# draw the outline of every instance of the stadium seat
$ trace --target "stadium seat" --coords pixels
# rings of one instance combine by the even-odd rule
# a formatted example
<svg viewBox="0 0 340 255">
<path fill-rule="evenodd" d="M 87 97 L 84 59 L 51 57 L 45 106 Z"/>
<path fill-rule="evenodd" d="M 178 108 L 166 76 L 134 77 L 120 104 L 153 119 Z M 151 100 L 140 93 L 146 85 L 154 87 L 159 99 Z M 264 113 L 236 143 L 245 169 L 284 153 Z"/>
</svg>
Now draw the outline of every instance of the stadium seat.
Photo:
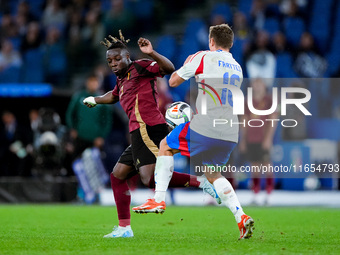
<svg viewBox="0 0 340 255">
<path fill-rule="evenodd" d="M 220 15 L 224 17 L 227 23 L 231 23 L 232 21 L 232 12 L 230 6 L 226 3 L 217 3 L 213 5 L 212 10 L 210 16 L 211 17 L 215 16 L 216 15 Z"/>
<path fill-rule="evenodd" d="M 287 52 L 285 53 L 281 53 L 277 55 L 277 60 L 276 77 L 279 78 L 292 78 L 297 76 L 292 68 L 293 64 L 293 60 L 292 56 L 288 53 Z"/>
<path fill-rule="evenodd" d="M 283 20 L 283 25 L 285 34 L 288 42 L 295 46 L 296 46 L 299 44 L 300 38 L 303 33 L 306 30 L 304 20 L 298 17 L 288 17 Z"/>
<path fill-rule="evenodd" d="M 153 16 L 155 3 L 154 5 L 154 0 L 137 0 L 139 1 L 134 1 L 133 10 L 134 13 L 137 18 L 147 19 Z"/>
<path fill-rule="evenodd" d="M 333 0 L 324 0 L 322 1 L 314 1 L 313 4 L 311 13 L 310 17 L 309 30 L 310 32 L 313 36 L 315 40 L 316 45 L 318 46 L 323 53 L 325 53 L 327 49 L 329 36 L 330 36 L 331 19 L 332 15 Z"/>
<path fill-rule="evenodd" d="M 101 11 L 105 12 L 111 8 L 111 0 L 100 0 L 101 4 Z"/>
<path fill-rule="evenodd" d="M 33 50 L 29 50 L 23 55 L 24 62 L 21 79 L 23 83 L 39 83 L 44 81 L 44 75 L 42 53 L 41 49 L 31 49 Z"/>
<path fill-rule="evenodd" d="M 21 44 L 22 42 L 20 37 L 11 37 L 13 38 L 9 38 L 9 39 L 11 42 L 13 46 L 13 49 L 17 51 L 20 51 Z"/>
<path fill-rule="evenodd" d="M 246 15 L 247 19 L 251 18 L 250 17 L 250 13 L 252 6 L 252 0 L 239 0 L 238 9 L 238 10 L 242 12 Z"/>
<path fill-rule="evenodd" d="M 65 71 L 67 62 L 65 53 L 63 51 L 56 48 L 52 48 L 48 55 L 47 69 L 46 69 L 48 74 L 56 74 L 60 73 L 61 74 Z"/>
<path fill-rule="evenodd" d="M 328 77 L 332 77 L 337 74 L 340 70 L 340 57 L 339 59 L 340 53 L 340 49 L 338 48 L 334 49 L 336 50 L 331 50 L 327 55 L 326 57 L 328 64 L 327 70 L 325 76 Z"/>
<path fill-rule="evenodd" d="M 197 51 L 200 50 L 208 50 L 208 37 L 209 31 L 208 33 L 208 28 L 204 20 L 199 18 L 192 18 L 194 19 L 189 19 L 186 25 L 184 33 L 183 41 L 189 51 L 193 51 L 191 50 L 190 49 L 190 44 L 192 44 L 192 48 Z"/>
<path fill-rule="evenodd" d="M 7 4 L 11 14 L 14 15 L 16 15 L 18 4 L 19 6 L 20 0 L 9 0 Z"/>
<path fill-rule="evenodd" d="M 45 51 L 43 56 L 45 69 L 46 81 L 47 82 L 51 83 L 56 86 L 62 85 L 65 80 L 66 76 L 67 64 L 67 58 L 65 53 L 62 47 L 58 47 L 61 45 L 57 45 L 54 47 L 52 47 Z"/>
<path fill-rule="evenodd" d="M 192 18 L 191 20 L 190 18 L 186 24 L 185 33 L 185 37 L 188 37 L 195 36 L 200 29 L 205 28 L 206 28 L 206 24 L 203 19 L 197 18 Z"/>
<path fill-rule="evenodd" d="M 177 47 L 175 38 L 174 37 L 170 35 L 165 35 L 167 36 L 162 36 L 159 38 L 158 39 L 156 49 L 157 52 L 163 55 L 172 61 L 174 61 L 175 54 L 177 50 L 176 47 Z"/>
<path fill-rule="evenodd" d="M 0 72 L 0 83 L 17 83 L 20 81 L 20 68 L 16 67 L 8 67 L 10 68 L 6 68 Z M 1 84 L 0 85 L 1 87 Z"/>
<path fill-rule="evenodd" d="M 197 52 L 201 50 L 198 42 L 194 40 L 190 40 L 190 38 L 184 38 L 183 45 L 182 43 L 179 47 L 179 53 L 176 57 L 175 65 L 176 69 L 177 69 L 181 67 L 188 56 Z"/>
<path fill-rule="evenodd" d="M 244 62 L 243 59 L 244 58 L 243 53 L 243 48 L 247 40 L 245 39 L 241 39 L 235 38 L 234 41 L 233 45 L 231 49 L 231 52 L 235 60 L 243 67 Z"/>
<path fill-rule="evenodd" d="M 263 28 L 271 35 L 275 34 L 276 32 L 280 31 L 280 25 L 279 21 L 275 18 L 267 18 L 265 21 L 264 26 Z"/>
<path fill-rule="evenodd" d="M 44 8 L 45 0 L 27 0 L 25 1 L 29 4 L 31 13 L 36 17 L 34 18 L 40 19 L 42 16 Z"/>
</svg>

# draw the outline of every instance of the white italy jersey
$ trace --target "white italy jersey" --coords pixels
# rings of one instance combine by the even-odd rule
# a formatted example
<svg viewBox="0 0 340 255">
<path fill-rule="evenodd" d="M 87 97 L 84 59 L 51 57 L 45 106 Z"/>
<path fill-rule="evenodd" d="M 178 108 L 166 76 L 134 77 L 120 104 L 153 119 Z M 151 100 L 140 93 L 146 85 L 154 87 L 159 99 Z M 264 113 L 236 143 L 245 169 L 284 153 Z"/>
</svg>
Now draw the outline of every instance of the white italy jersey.
<svg viewBox="0 0 340 255">
<path fill-rule="evenodd" d="M 177 73 L 180 77 L 186 80 L 195 76 L 198 83 L 198 96 L 196 102 L 196 109 L 197 113 L 192 120 L 189 127 L 196 132 L 207 137 L 234 142 L 238 143 L 238 135 L 239 129 L 238 120 L 238 116 L 232 113 L 233 100 L 231 92 L 226 88 L 216 87 L 217 84 L 221 85 L 226 84 L 233 85 L 240 88 L 243 78 L 242 70 L 240 66 L 233 57 L 231 53 L 220 50 L 215 51 L 201 51 L 193 55 L 189 62 L 179 69 Z M 214 119 L 224 120 L 225 124 L 218 124 L 214 126 Z"/>
</svg>

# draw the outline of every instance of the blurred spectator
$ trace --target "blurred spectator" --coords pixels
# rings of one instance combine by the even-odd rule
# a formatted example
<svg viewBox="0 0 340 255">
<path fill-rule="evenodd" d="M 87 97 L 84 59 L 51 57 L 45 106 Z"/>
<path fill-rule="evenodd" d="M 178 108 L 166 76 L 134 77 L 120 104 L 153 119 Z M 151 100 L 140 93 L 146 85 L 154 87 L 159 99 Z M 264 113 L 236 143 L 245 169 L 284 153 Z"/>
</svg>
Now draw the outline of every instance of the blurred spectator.
<svg viewBox="0 0 340 255">
<path fill-rule="evenodd" d="M 211 26 L 213 26 L 222 24 L 227 23 L 225 17 L 223 15 L 217 14 L 215 16 L 214 14 L 211 18 Z"/>
<path fill-rule="evenodd" d="M 70 20 L 66 29 L 66 36 L 67 40 L 66 44 L 66 53 L 69 63 L 70 68 L 69 72 L 73 74 L 82 71 L 87 71 L 83 66 L 89 64 L 84 59 L 86 47 L 81 41 L 81 37 L 80 33 L 82 24 L 81 12 L 78 10 L 72 10 L 70 14 Z"/>
<path fill-rule="evenodd" d="M 274 54 L 275 53 L 277 65 L 276 68 L 276 77 L 279 78 L 287 78 L 296 77 L 297 75 L 294 71 L 292 65 L 293 67 L 293 57 L 292 53 L 294 50 L 293 46 L 289 43 L 287 41 L 285 34 L 281 32 L 278 32 L 273 35 Z M 284 80 L 276 80 L 276 82 L 282 82 L 284 83 Z M 277 84 L 277 86 L 282 86 L 278 84 Z M 281 84 L 285 86 L 286 86 L 286 84 Z"/>
<path fill-rule="evenodd" d="M 255 30 L 260 30 L 263 28 L 265 20 L 265 9 L 266 5 L 265 1 L 261 0 L 254 0 L 252 1 L 251 12 L 251 23 L 252 23 Z"/>
<path fill-rule="evenodd" d="M 67 20 L 67 14 L 65 10 L 61 7 L 61 4 L 59 0 L 48 0 L 47 3 L 46 7 L 43 13 L 43 15 L 41 21 L 44 27 L 45 28 L 52 27 L 50 26 L 57 27 L 62 31 L 65 27 Z"/>
<path fill-rule="evenodd" d="M 44 65 L 45 69 L 46 81 L 54 85 L 61 86 L 65 81 L 65 71 L 67 67 L 66 55 L 64 48 L 64 44 L 61 38 L 60 30 L 56 27 L 50 27 L 47 31 L 45 42 L 43 46 L 43 55 Z"/>
<path fill-rule="evenodd" d="M 13 27 L 13 19 L 10 13 L 9 12 L 5 12 L 2 16 L 1 19 L 0 36 L 1 41 L 9 37 L 11 32 L 11 28 Z"/>
<path fill-rule="evenodd" d="M 284 33 L 280 32 L 279 32 L 275 34 L 274 33 L 273 40 L 274 50 L 275 54 L 289 53 L 293 51 L 293 47 L 288 44 L 285 36 Z"/>
<path fill-rule="evenodd" d="M 107 105 L 99 105 L 92 109 L 89 108 L 83 105 L 83 99 L 89 96 L 98 96 L 99 82 L 95 76 L 91 75 L 86 81 L 86 88 L 73 95 L 66 112 L 66 123 L 70 130 L 70 135 L 73 142 L 74 151 L 73 155 L 73 159 L 81 155 L 81 154 L 85 149 L 93 146 L 102 149 L 104 144 L 104 140 L 108 135 L 112 126 L 112 113 L 110 109 Z"/>
<path fill-rule="evenodd" d="M 250 47 L 246 54 L 246 68 L 249 78 L 274 78 L 276 73 L 276 58 L 272 52 L 270 43 L 269 38 L 269 34 L 265 31 L 262 30 L 257 32 L 254 43 Z M 272 81 L 270 79 L 266 79 L 267 86 L 271 86 Z"/>
<path fill-rule="evenodd" d="M 70 11 L 69 21 L 66 27 L 66 37 L 69 41 L 78 43 L 81 39 L 80 33 L 82 26 L 82 14 L 80 10 L 76 9 L 72 9 L 71 13 Z"/>
<path fill-rule="evenodd" d="M 95 2 L 99 2 L 96 0 L 90 0 L 92 1 L 84 0 L 71 0 L 66 2 L 68 2 L 68 9 L 77 10 L 81 12 L 85 9 L 87 4 L 90 2 L 90 3 Z"/>
<path fill-rule="evenodd" d="M 91 11 L 88 11 L 85 17 L 85 23 L 82 29 L 81 30 L 81 35 L 83 43 L 87 45 L 87 54 L 91 54 L 90 53 L 91 50 L 93 56 L 88 57 L 93 59 L 92 60 L 96 59 L 101 58 L 105 59 L 105 51 L 102 50 L 102 46 L 100 42 L 105 36 L 105 29 L 101 22 L 100 23 L 99 17 L 100 17 L 98 12 L 90 10 Z"/>
<path fill-rule="evenodd" d="M 29 132 L 29 130 L 17 122 L 15 115 L 12 112 L 4 110 L 2 114 L 2 121 L 3 125 L 0 132 L 0 176 L 15 176 L 19 175 L 24 176 L 31 176 L 31 166 L 29 163 L 27 155 L 26 146 L 32 141 L 32 137 Z"/>
<path fill-rule="evenodd" d="M 4 40 L 1 45 L 0 58 L 0 72 L 8 68 L 13 67 L 19 68 L 22 64 L 22 60 L 20 55 L 19 52 L 18 52 L 13 49 L 13 45 L 11 41 L 7 40 Z"/>
<path fill-rule="evenodd" d="M 100 41 L 105 37 L 105 31 L 103 26 L 99 19 L 99 13 L 95 11 L 89 10 L 91 11 L 88 11 L 85 17 L 85 24 L 81 32 L 82 38 L 85 42 L 90 44 L 91 45 L 96 48 L 100 45 Z"/>
<path fill-rule="evenodd" d="M 119 29 L 121 29 L 125 35 L 130 37 L 134 35 L 133 31 L 135 30 L 133 29 L 134 23 L 134 17 L 133 13 L 130 12 L 129 9 L 125 8 L 123 0 L 111 0 L 111 9 L 109 10 L 105 13 L 103 23 L 104 21 L 105 30 L 106 34 L 109 34 L 114 36 Z"/>
<path fill-rule="evenodd" d="M 273 143 L 273 139 L 276 129 L 277 122 L 274 123 L 266 121 L 266 119 L 277 119 L 279 113 L 275 112 L 269 115 L 256 115 L 250 112 L 249 108 L 246 103 L 245 110 L 245 114 L 240 118 L 246 123 L 245 126 L 241 125 L 241 134 L 239 146 L 240 153 L 246 155 L 246 157 L 252 166 L 265 166 L 271 164 L 270 153 Z M 272 98 L 267 93 L 266 85 L 262 79 L 255 79 L 251 81 L 251 86 L 253 93 L 252 104 L 255 109 L 260 110 L 266 110 L 271 108 L 272 104 Z M 254 194 L 253 203 L 260 205 L 258 195 L 261 189 L 261 173 L 252 173 L 253 189 Z M 266 176 L 266 188 L 267 194 L 266 203 L 270 203 L 270 194 L 274 188 L 274 178 L 273 173 L 268 173 Z M 248 126 L 249 120 L 256 120 L 249 125 Z"/>
<path fill-rule="evenodd" d="M 34 21 L 33 21 L 29 23 L 27 27 L 27 31 L 25 35 L 22 40 L 21 48 L 21 52 L 24 54 L 27 51 L 33 49 L 39 48 L 41 45 L 43 39 L 40 30 L 40 26 L 38 22 Z"/>
<path fill-rule="evenodd" d="M 307 128 L 306 117 L 295 105 L 291 104 L 287 104 L 286 107 L 286 119 L 292 119 L 297 120 L 298 124 L 295 128 L 282 127 L 282 136 L 283 140 L 302 140 L 307 138 Z M 294 81 L 289 87 L 306 88 L 306 85 L 300 80 L 296 81 Z M 304 96 L 303 94 L 299 93 L 287 93 L 287 97 L 293 99 L 303 98 Z M 309 102 L 305 103 L 304 102 L 304 107 L 309 108 Z"/>
<path fill-rule="evenodd" d="M 113 90 L 116 84 L 116 81 L 117 77 L 113 74 L 112 70 L 108 67 L 107 63 L 103 63 L 96 66 L 94 73 L 98 80 L 100 85 L 100 90 L 99 88 L 100 93 L 98 94 L 104 94 L 105 92 Z"/>
<path fill-rule="evenodd" d="M 92 0 L 91 2 L 90 0 L 89 7 L 88 9 L 95 12 L 100 13 L 101 13 L 102 9 L 102 4 L 101 0 Z"/>
<path fill-rule="evenodd" d="M 34 132 L 38 131 L 39 125 L 39 114 L 38 110 L 34 109 L 33 109 L 31 110 L 30 110 L 29 114 L 30 126 L 32 131 Z"/>
<path fill-rule="evenodd" d="M 25 35 L 27 31 L 27 25 L 28 21 L 26 16 L 22 14 L 17 14 L 15 17 L 15 23 L 17 27 L 18 31 L 18 35 L 21 36 Z"/>
<path fill-rule="evenodd" d="M 248 26 L 247 18 L 246 17 L 244 13 L 240 12 L 236 12 L 234 15 L 233 20 L 233 25 L 232 27 L 234 32 L 235 38 L 243 40 L 249 37 L 250 29 Z"/>
<path fill-rule="evenodd" d="M 316 46 L 315 46 L 313 37 L 308 31 L 302 34 L 299 47 L 295 55 L 295 59 L 294 68 L 297 73 L 303 77 L 310 78 L 322 77 L 325 72 L 327 68 L 327 62 L 323 56 L 320 53 Z"/>
<path fill-rule="evenodd" d="M 298 17 L 303 17 L 304 15 L 303 9 L 307 6 L 307 0 L 282 0 L 280 4 L 280 10 L 283 14 L 288 16 L 295 17 L 300 16 Z"/>
<path fill-rule="evenodd" d="M 16 15 L 19 16 L 21 16 L 26 19 L 27 22 L 31 22 L 32 21 L 37 20 L 37 17 L 34 17 L 30 10 L 30 7 L 27 1 L 23 0 L 25 1 L 20 1 L 18 6 L 17 9 Z"/>
</svg>

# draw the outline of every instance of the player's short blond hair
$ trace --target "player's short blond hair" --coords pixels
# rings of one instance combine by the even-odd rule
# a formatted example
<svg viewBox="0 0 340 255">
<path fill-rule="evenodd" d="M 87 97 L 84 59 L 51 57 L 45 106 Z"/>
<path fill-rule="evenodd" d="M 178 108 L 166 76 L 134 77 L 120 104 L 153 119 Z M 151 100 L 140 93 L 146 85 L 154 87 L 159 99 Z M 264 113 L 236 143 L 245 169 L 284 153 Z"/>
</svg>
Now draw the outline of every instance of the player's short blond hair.
<svg viewBox="0 0 340 255">
<path fill-rule="evenodd" d="M 209 34 L 209 38 L 213 38 L 217 46 L 224 48 L 229 49 L 232 47 L 234 38 L 234 34 L 231 28 L 228 24 L 222 24 L 218 25 L 212 26 L 210 28 Z"/>
</svg>

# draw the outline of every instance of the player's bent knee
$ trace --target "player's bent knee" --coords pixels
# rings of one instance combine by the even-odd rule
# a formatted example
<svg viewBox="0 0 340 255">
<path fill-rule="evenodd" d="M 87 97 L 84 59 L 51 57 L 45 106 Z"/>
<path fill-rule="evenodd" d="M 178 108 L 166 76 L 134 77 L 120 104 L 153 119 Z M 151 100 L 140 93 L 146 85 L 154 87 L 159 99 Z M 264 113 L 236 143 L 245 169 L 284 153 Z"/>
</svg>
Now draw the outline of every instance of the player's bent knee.
<svg viewBox="0 0 340 255">
<path fill-rule="evenodd" d="M 167 143 L 166 138 L 164 138 L 160 143 L 159 152 L 158 156 L 173 156 L 175 154 L 173 150 L 169 147 Z"/>
<path fill-rule="evenodd" d="M 150 181 L 153 182 L 154 182 L 153 175 L 154 177 L 155 164 L 148 164 L 150 165 L 145 165 L 140 167 L 139 170 L 140 178 L 142 183 L 147 187 L 151 186 L 150 185 Z M 153 181 L 150 180 L 152 179 Z"/>
<path fill-rule="evenodd" d="M 166 148 L 169 148 L 167 144 L 166 138 L 163 138 L 160 143 L 159 150 L 160 148 L 160 152 L 162 150 L 163 151 L 168 149 Z"/>
<path fill-rule="evenodd" d="M 149 187 L 150 185 L 150 181 L 151 177 L 142 177 L 141 175 L 141 182 L 142 182 L 144 186 Z"/>
<path fill-rule="evenodd" d="M 140 174 L 140 176 L 141 182 L 142 182 L 144 186 L 149 187 L 150 185 L 150 180 L 152 179 L 153 175 L 147 174 Z"/>
<path fill-rule="evenodd" d="M 129 166 L 119 163 L 117 163 L 113 169 L 112 173 L 114 177 L 115 177 L 122 180 L 127 179 L 130 172 L 132 171 L 133 167 Z"/>
</svg>

